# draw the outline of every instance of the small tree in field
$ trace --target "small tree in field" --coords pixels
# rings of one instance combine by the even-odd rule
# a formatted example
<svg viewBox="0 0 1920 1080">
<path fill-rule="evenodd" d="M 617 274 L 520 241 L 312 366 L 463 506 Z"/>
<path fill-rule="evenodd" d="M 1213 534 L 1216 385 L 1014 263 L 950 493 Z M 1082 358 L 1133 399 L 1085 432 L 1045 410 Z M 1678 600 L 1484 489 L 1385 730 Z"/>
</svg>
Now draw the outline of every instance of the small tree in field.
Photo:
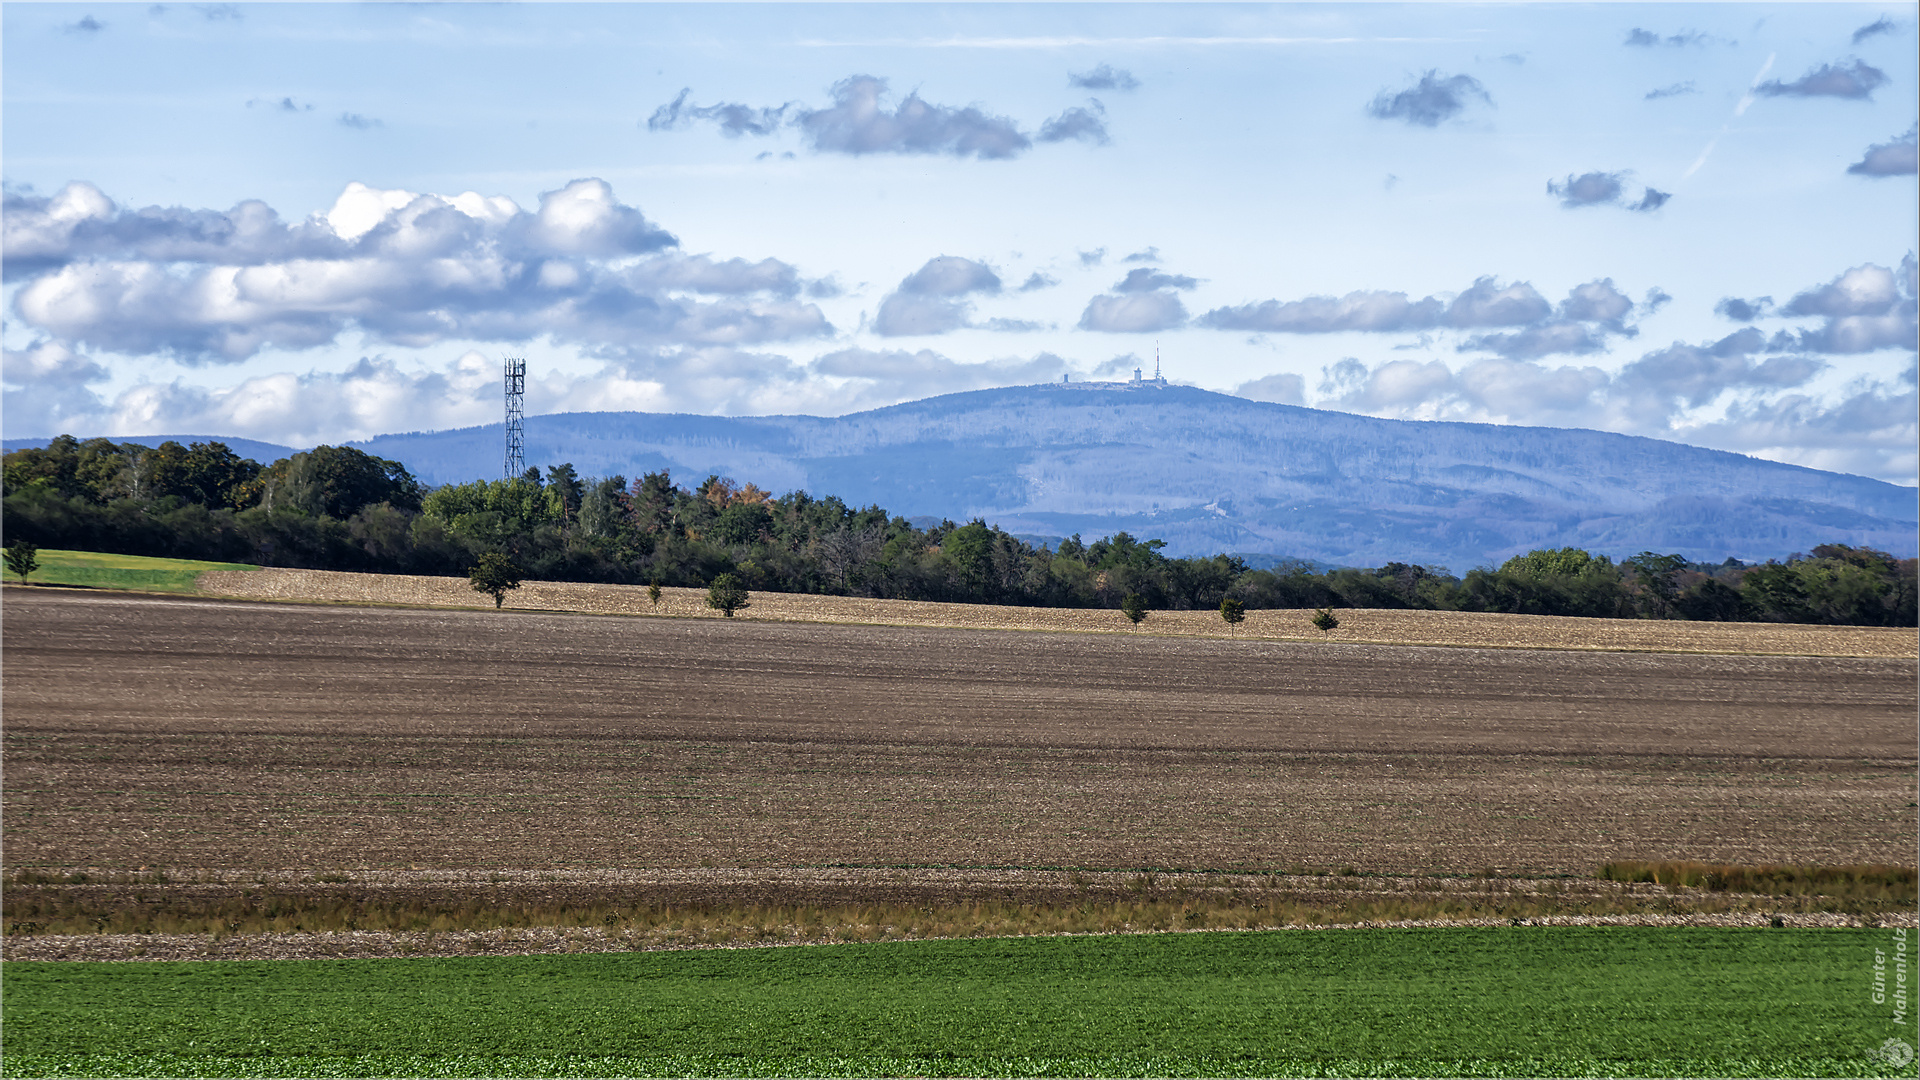
<svg viewBox="0 0 1920 1080">
<path fill-rule="evenodd" d="M 662 598 L 662 588 L 657 578 L 650 582 L 648 590 L 648 596 L 653 606 L 657 608 Z"/>
<path fill-rule="evenodd" d="M 1219 610 L 1221 616 L 1231 629 L 1235 628 L 1245 619 L 1245 610 L 1244 605 L 1241 601 L 1229 597 L 1222 600 Z"/>
<path fill-rule="evenodd" d="M 710 585 L 707 601 L 709 607 L 722 612 L 724 616 L 731 618 L 736 611 L 750 606 L 748 591 L 734 575 L 727 572 L 714 578 Z"/>
<path fill-rule="evenodd" d="M 492 596 L 495 601 L 497 609 L 501 607 L 507 591 L 519 588 L 522 582 L 523 572 L 503 554 L 495 552 L 481 554 L 478 564 L 470 569 L 469 577 L 472 590 Z"/>
<path fill-rule="evenodd" d="M 4 550 L 4 559 L 7 570 L 18 575 L 24 585 L 28 576 L 39 567 L 37 560 L 37 545 L 25 540 L 16 540 L 8 543 Z"/>
<path fill-rule="evenodd" d="M 1339 621 L 1328 608 L 1321 608 L 1316 611 L 1311 621 L 1313 626 L 1323 632 L 1323 641 L 1331 631 L 1338 627 Z"/>
<path fill-rule="evenodd" d="M 1136 593 L 1129 593 L 1123 600 L 1120 611 L 1136 626 L 1141 623 L 1147 616 L 1149 610 L 1143 597 Z"/>
</svg>

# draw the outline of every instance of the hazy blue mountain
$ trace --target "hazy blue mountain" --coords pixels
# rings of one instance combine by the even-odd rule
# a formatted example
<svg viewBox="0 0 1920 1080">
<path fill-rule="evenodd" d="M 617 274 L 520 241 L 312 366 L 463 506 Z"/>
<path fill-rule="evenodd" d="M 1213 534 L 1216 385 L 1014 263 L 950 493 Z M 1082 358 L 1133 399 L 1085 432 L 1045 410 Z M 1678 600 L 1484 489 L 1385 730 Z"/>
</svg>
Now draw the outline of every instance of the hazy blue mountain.
<svg viewBox="0 0 1920 1080">
<path fill-rule="evenodd" d="M 173 441 L 185 446 L 198 442 L 221 442 L 242 457 L 266 464 L 296 452 L 296 448 L 251 439 L 223 436 L 191 435 L 160 435 L 156 436 L 108 436 L 114 443 L 133 443 L 150 447 L 157 447 L 167 441 Z M 4 439 L 3 449 L 10 452 L 17 449 L 46 447 L 52 440 L 47 438 Z M 81 436 L 82 442 L 91 436 Z"/>
<path fill-rule="evenodd" d="M 1260 553 L 1365 567 L 1395 560 L 1466 569 L 1538 547 L 1571 545 L 1619 556 L 1650 549 L 1702 560 L 1781 558 L 1823 542 L 1863 544 L 1911 557 L 1920 545 L 1915 489 L 1663 441 L 1582 430 L 1387 420 L 1265 403 L 1194 389 L 1148 383 L 1007 388 L 949 395 L 836 418 L 793 416 L 731 418 L 633 413 L 576 413 L 527 418 L 524 460 L 539 467 L 570 461 L 582 475 L 637 475 L 666 468 L 689 487 L 714 472 L 778 492 L 801 489 L 910 517 L 983 518 L 1019 535 L 1099 537 L 1120 530 L 1168 541 L 1168 554 Z M 428 484 L 501 476 L 503 429 L 497 424 L 452 431 L 387 435 L 352 445 L 405 464 Z M 275 447 L 228 439 L 237 451 L 268 461 L 286 451 Z"/>
<path fill-rule="evenodd" d="M 1141 386 L 1034 386 L 948 395 L 837 418 L 793 416 L 728 418 L 630 413 L 551 414 L 526 420 L 526 462 L 542 466 L 570 460 L 583 475 L 638 474 L 666 468 L 688 485 L 716 472 L 778 492 L 799 488 L 908 516 L 981 517 L 1015 533 L 1092 538 L 1119 530 L 1167 540 L 1169 553 L 1261 552 L 1357 566 L 1400 560 L 1464 569 L 1538 547 L 1573 545 L 1621 556 L 1649 548 L 1705 560 L 1778 558 L 1823 542 L 1863 544 L 1905 555 L 1916 554 L 1916 492 L 1911 488 L 1662 441 L 1582 430 L 1389 420 L 1257 402 L 1194 388 Z M 502 429 L 494 425 L 457 431 L 383 436 L 356 446 L 407 463 L 422 479 L 437 483 L 501 475 Z"/>
</svg>

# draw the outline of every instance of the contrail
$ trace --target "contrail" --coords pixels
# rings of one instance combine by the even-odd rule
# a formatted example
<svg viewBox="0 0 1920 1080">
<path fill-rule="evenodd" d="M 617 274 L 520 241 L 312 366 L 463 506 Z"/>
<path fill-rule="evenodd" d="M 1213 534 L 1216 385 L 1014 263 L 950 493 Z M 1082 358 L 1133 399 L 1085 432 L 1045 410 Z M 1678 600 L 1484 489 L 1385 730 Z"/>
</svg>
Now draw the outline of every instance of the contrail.
<svg viewBox="0 0 1920 1080">
<path fill-rule="evenodd" d="M 1719 138 L 1729 131 L 1732 121 L 1742 116 L 1756 99 L 1755 91 L 1772 67 L 1777 54 L 1770 54 L 1751 82 L 1749 89 L 1736 105 L 1733 116 L 1714 137 L 1710 139 L 1696 160 L 1682 175 L 1682 180 L 1689 178 L 1704 165 L 1717 144 Z"/>
</svg>

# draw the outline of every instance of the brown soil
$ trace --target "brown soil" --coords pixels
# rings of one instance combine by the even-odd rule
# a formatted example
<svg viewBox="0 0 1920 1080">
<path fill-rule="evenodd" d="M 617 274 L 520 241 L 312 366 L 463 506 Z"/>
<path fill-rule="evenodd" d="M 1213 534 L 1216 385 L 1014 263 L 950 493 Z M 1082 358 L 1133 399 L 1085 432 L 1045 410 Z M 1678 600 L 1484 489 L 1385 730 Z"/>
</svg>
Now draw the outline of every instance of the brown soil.
<svg viewBox="0 0 1920 1080">
<path fill-rule="evenodd" d="M 1046 874 L 1354 868 L 1366 875 L 1590 876 L 1609 859 L 1912 864 L 1916 663 L 1903 659 L 1413 647 L 1132 634 L 1031 633 L 709 618 L 612 619 L 549 613 L 304 606 L 12 589 L 6 595 L 4 858 L 9 872 L 88 869 L 110 877 L 166 868 L 172 889 L 385 881 L 409 891 L 445 889 L 449 874 L 502 899 L 524 875 L 614 875 L 595 895 L 646 904 L 1045 901 L 1059 888 Z"/>
<path fill-rule="evenodd" d="M 1311 626 L 1312 611 L 1280 609 L 1247 612 L 1245 622 L 1231 630 L 1214 611 L 1154 611 L 1138 629 L 1116 610 L 1054 609 L 882 600 L 799 594 L 753 593 L 750 607 L 733 617 L 737 620 L 1028 630 L 1255 640 L 1304 640 L 1347 643 L 1823 656 L 1920 657 L 1920 637 L 1912 629 L 1594 619 L 1500 614 L 1364 609 L 1338 609 L 1339 627 L 1326 636 Z M 492 608 L 491 598 L 473 592 L 466 579 L 270 569 L 253 572 L 212 571 L 199 577 L 200 589 L 211 594 L 247 598 L 455 608 Z M 508 610 L 715 618 L 723 617 L 705 605 L 705 590 L 666 588 L 656 607 L 644 587 L 529 581 L 504 600 Z"/>
</svg>

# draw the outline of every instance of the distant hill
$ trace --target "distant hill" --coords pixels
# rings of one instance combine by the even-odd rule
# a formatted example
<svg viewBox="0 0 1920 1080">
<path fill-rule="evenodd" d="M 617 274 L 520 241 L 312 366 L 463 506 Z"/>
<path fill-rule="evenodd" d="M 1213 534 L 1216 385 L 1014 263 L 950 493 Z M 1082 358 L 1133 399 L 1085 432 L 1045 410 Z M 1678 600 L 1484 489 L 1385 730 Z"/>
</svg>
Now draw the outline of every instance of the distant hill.
<svg viewBox="0 0 1920 1080">
<path fill-rule="evenodd" d="M 638 474 L 668 467 L 683 484 L 717 472 L 779 492 L 798 488 L 907 516 L 981 517 L 1014 533 L 1093 538 L 1120 530 L 1168 541 L 1168 554 L 1261 553 L 1349 565 L 1377 565 L 1395 559 L 1465 569 L 1542 546 L 1577 546 L 1618 556 L 1652 548 L 1701 560 L 1781 558 L 1823 542 L 1861 543 L 1911 557 L 1919 547 L 1915 489 L 1669 442 L 1584 430 L 1388 420 L 1253 401 L 1197 389 L 1119 386 L 1086 388 L 1046 385 L 953 394 L 836 418 L 583 413 L 540 416 L 526 420 L 526 461 L 542 466 L 570 460 L 583 475 Z M 383 436 L 356 446 L 407 463 L 423 479 L 437 483 L 500 475 L 500 425 L 436 433 Z"/>
<path fill-rule="evenodd" d="M 1704 561 L 1777 559 L 1826 541 L 1865 545 L 1912 557 L 1920 543 L 1915 489 L 1674 443 L 1585 430 L 1388 420 L 1253 401 L 1192 388 L 1116 385 L 1101 387 L 1034 386 L 953 394 L 841 417 L 718 417 L 632 413 L 577 413 L 530 417 L 526 422 L 526 462 L 540 467 L 570 461 L 582 475 L 637 475 L 666 468 L 684 485 L 716 472 L 778 492 L 801 489 L 902 515 L 985 519 L 1019 535 L 1099 537 L 1120 530 L 1168 541 L 1167 554 L 1260 553 L 1340 565 L 1372 566 L 1395 560 L 1467 569 L 1539 547 L 1576 546 L 1618 557 L 1650 548 Z M 352 445 L 403 462 L 429 484 L 500 476 L 503 432 L 498 424 L 444 432 L 388 435 Z"/>
<path fill-rule="evenodd" d="M 177 442 L 184 446 L 197 442 L 222 442 L 238 455 L 266 464 L 290 455 L 300 449 L 256 440 L 225 436 L 191 435 L 158 435 L 154 436 L 108 436 L 114 443 L 133 443 L 150 447 L 157 447 L 167 441 Z M 5 451 L 27 448 L 45 447 L 53 440 L 43 437 L 6 439 L 2 445 Z M 79 436 L 84 441 L 92 436 Z"/>
</svg>

